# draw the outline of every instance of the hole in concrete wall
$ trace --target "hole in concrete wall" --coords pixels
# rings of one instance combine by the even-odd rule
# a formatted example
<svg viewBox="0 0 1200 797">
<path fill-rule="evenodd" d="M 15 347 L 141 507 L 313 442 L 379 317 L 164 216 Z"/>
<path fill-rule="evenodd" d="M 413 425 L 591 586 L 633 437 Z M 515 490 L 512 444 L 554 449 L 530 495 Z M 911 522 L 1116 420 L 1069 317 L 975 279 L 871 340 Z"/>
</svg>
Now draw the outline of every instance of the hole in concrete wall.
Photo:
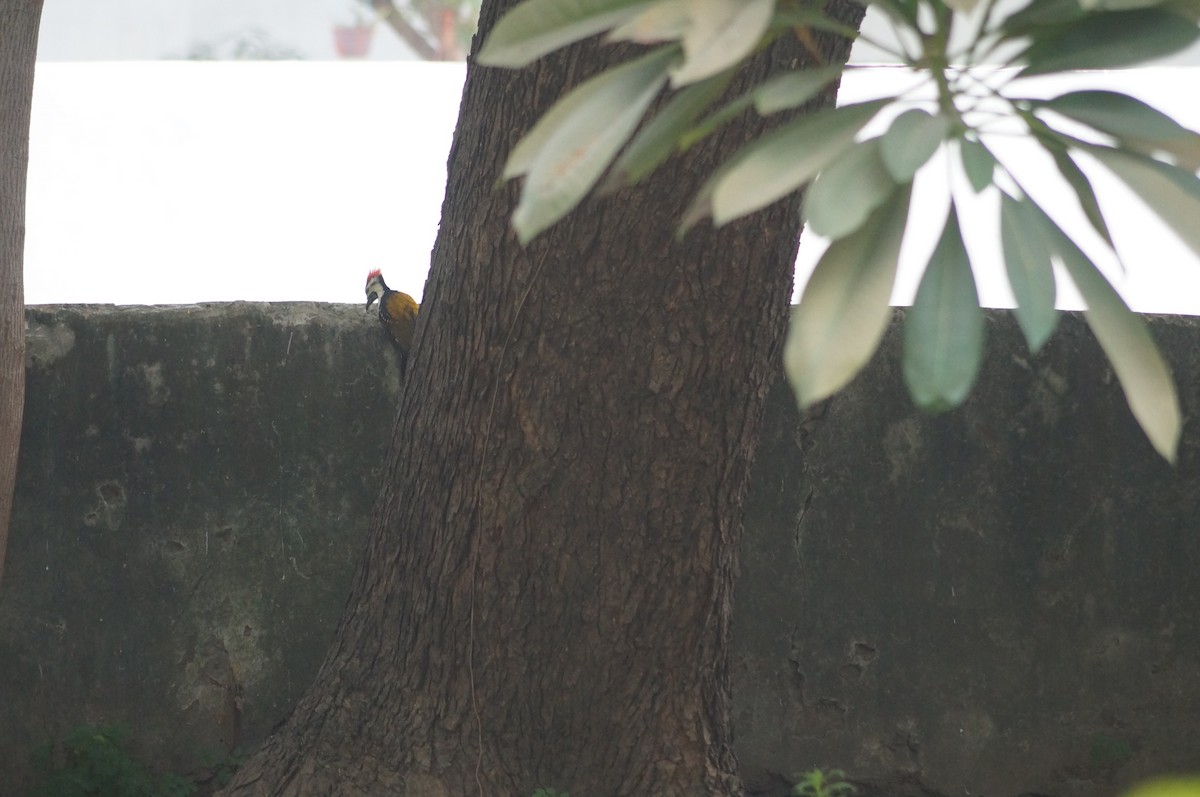
<svg viewBox="0 0 1200 797">
<path fill-rule="evenodd" d="M 847 707 L 841 700 L 830 697 L 821 697 L 812 704 L 811 709 L 816 718 L 823 716 L 828 717 L 844 718 L 848 711 Z"/>
<path fill-rule="evenodd" d="M 839 670 L 839 676 L 845 681 L 856 681 L 861 679 L 864 669 L 863 667 L 857 664 L 851 663 L 842 666 Z"/>
<path fill-rule="evenodd" d="M 866 642 L 860 641 L 856 641 L 852 643 L 851 657 L 852 661 L 864 665 L 872 662 L 878 657 L 877 649 L 872 645 Z"/>
<path fill-rule="evenodd" d="M 110 503 L 123 502 L 125 497 L 124 491 L 120 484 L 113 482 L 104 482 L 99 485 L 98 490 L 100 496 L 105 502 Z"/>
</svg>

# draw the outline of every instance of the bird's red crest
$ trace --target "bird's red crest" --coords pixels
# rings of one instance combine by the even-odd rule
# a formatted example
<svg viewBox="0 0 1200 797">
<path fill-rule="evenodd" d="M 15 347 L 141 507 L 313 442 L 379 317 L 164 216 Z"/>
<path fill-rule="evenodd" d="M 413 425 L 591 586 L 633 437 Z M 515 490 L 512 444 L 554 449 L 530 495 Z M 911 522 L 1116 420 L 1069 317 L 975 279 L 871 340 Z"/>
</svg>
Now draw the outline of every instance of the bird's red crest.
<svg viewBox="0 0 1200 797">
<path fill-rule="evenodd" d="M 381 277 L 381 269 L 376 269 L 368 272 L 367 282 L 369 282 L 376 277 Z"/>
</svg>

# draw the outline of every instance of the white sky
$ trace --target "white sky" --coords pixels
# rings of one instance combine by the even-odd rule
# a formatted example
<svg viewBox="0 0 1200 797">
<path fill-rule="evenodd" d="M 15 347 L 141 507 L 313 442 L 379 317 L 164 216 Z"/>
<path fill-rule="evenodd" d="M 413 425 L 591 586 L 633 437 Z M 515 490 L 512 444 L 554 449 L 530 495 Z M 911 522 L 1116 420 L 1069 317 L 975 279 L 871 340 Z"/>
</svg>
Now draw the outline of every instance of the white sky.
<svg viewBox="0 0 1200 797">
<path fill-rule="evenodd" d="M 26 302 L 177 303 L 237 300 L 303 300 L 361 302 L 366 271 L 381 267 L 390 285 L 420 297 L 440 213 L 448 154 L 465 66 L 410 62 L 40 62 L 36 78 L 28 194 Z M 1118 285 L 1137 310 L 1200 314 L 1200 269 L 1193 255 L 1134 201 L 1114 192 L 1105 209 L 1128 270 Z M 1074 83 L 1117 88 L 1151 102 L 1193 128 L 1200 127 L 1200 104 L 1193 102 L 1200 68 L 1179 66 L 1078 76 Z M 925 220 L 906 243 L 897 301 L 911 299 L 914 278 L 943 224 L 945 209 L 928 189 L 945 180 L 946 166 L 935 162 L 918 179 L 917 211 Z M 1007 301 L 996 236 L 988 237 L 994 214 L 972 214 L 967 209 L 963 225 L 986 303 L 1004 305 Z M 1010 158 L 1026 166 L 1044 204 L 1078 218 L 1071 195 L 1053 193 L 1046 166 L 1034 155 L 1013 151 Z M 849 75 L 841 101 L 876 95 L 895 79 L 895 69 Z M 806 275 L 820 251 L 819 239 L 805 237 L 799 271 Z"/>
<path fill-rule="evenodd" d="M 440 214 L 446 163 L 464 75 L 463 65 L 410 62 L 170 62 L 40 63 L 36 74 L 27 205 L 26 302 L 185 303 L 236 299 L 361 302 L 367 270 L 381 267 L 390 285 L 420 295 Z"/>
<path fill-rule="evenodd" d="M 1110 277 L 1132 307 L 1143 312 L 1200 314 L 1200 260 L 1118 180 L 1099 167 L 1084 167 L 1092 181 L 1122 260 L 1119 264 L 1089 226 L 1073 194 L 1059 176 L 1051 158 L 1029 141 L 1004 135 L 986 138 L 986 143 L 1001 160 L 1013 170 L 1038 201 L 1074 237 Z M 962 228 L 984 305 L 1011 307 L 1012 299 L 1004 273 L 999 235 L 996 192 L 988 191 L 977 201 L 969 201 L 974 195 L 955 166 L 948 166 L 945 147 L 918 173 L 893 304 L 910 304 L 919 278 L 945 222 L 948 205 L 947 181 L 953 179 Z M 1200 66 L 1159 66 L 1133 70 L 1082 73 L 1017 82 L 1012 90 L 1028 97 L 1049 97 L 1072 89 L 1101 88 L 1124 92 L 1163 110 L 1191 129 L 1200 129 L 1200 107 L 1194 102 L 1196 81 L 1200 81 Z M 881 67 L 849 73 L 839 94 L 839 104 L 894 94 L 913 82 L 904 69 Z M 825 241 L 806 230 L 798 259 L 797 284 L 802 285 L 824 249 Z M 1072 285 L 1060 273 L 1058 305 L 1065 309 L 1082 309 L 1082 303 Z M 884 131 L 889 117 L 881 114 L 863 133 L 874 136 Z"/>
<path fill-rule="evenodd" d="M 237 44 L 251 44 L 277 52 L 284 51 L 302 59 L 336 59 L 331 27 L 350 24 L 363 17 L 366 8 L 361 0 L 103 0 L 55 0 L 44 4 L 38 47 L 38 59 L 56 61 L 90 61 L 183 58 L 199 47 L 215 48 L 222 57 L 228 57 Z M 369 57 L 374 60 L 414 58 L 411 50 L 383 24 L 376 27 Z"/>
</svg>

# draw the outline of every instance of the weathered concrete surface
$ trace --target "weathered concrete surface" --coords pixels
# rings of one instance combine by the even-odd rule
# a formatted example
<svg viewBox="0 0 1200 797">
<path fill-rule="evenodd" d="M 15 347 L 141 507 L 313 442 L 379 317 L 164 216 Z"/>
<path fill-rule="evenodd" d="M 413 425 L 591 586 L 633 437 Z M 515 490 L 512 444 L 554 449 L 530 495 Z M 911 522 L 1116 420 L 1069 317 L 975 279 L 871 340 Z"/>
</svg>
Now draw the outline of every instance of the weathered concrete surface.
<svg viewBox="0 0 1200 797">
<path fill-rule="evenodd" d="M 176 769 L 189 768 L 245 742 L 254 744 L 285 716 L 315 673 L 342 606 L 375 495 L 399 386 L 398 368 L 374 318 L 349 305 L 239 304 L 168 308 L 69 307 L 29 309 L 27 404 L 8 568 L 0 600 L 0 796 L 23 794 L 30 746 L 83 723 L 127 723 L 153 760 Z"/>
<path fill-rule="evenodd" d="M 900 376 L 897 329 L 873 364 L 848 390 L 801 418 L 783 384 L 773 393 L 750 499 L 733 649 L 738 750 L 751 789 L 782 794 L 785 780 L 814 766 L 839 767 L 896 793 L 1077 797 L 1112 794 L 1129 779 L 1166 768 L 1200 770 L 1200 453 L 1195 430 L 1188 427 L 1176 469 L 1158 460 L 1131 419 L 1118 386 L 1081 319 L 1069 318 L 1043 354 L 1030 358 L 1010 320 L 990 320 L 987 364 L 969 405 L 947 416 L 925 417 L 910 407 Z M 252 746 L 284 716 L 314 675 L 344 600 L 375 495 L 399 383 L 394 360 L 375 323 L 354 306 L 234 304 L 188 308 L 46 308 L 30 310 L 29 390 L 9 567 L 0 596 L 0 797 L 23 794 L 31 744 L 82 723 L 128 722 L 152 759 L 181 770 L 240 741 Z M 1200 403 L 1200 324 L 1160 318 L 1154 329 L 1175 367 L 1186 415 Z"/>
<path fill-rule="evenodd" d="M 900 373 L 900 329 L 892 327 L 880 357 L 844 392 L 800 418 L 785 390 L 776 390 L 752 485 L 735 628 L 735 699 L 740 757 L 753 788 L 769 790 L 785 777 L 815 766 L 838 767 L 867 780 L 906 780 L 945 795 L 1090 797 L 1114 793 L 1130 779 L 1167 769 L 1200 771 L 1200 477 L 1195 423 L 1186 425 L 1179 463 L 1173 470 L 1155 455 L 1132 419 L 1115 379 L 1081 318 L 1069 316 L 1044 352 L 1031 358 L 1007 315 L 989 319 L 987 363 L 971 399 L 960 411 L 933 418 L 911 408 Z M 1186 417 L 1200 404 L 1200 327 L 1194 319 L 1154 319 L 1154 333 L 1173 365 Z"/>
</svg>

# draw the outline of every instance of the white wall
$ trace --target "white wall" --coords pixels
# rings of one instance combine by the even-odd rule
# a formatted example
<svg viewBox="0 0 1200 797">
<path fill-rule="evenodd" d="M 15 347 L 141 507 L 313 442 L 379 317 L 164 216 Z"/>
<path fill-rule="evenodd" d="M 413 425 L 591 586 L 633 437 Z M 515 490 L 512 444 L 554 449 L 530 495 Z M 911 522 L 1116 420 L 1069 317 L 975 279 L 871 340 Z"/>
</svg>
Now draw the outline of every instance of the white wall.
<svg viewBox="0 0 1200 797">
<path fill-rule="evenodd" d="M 439 219 L 449 150 L 464 72 L 463 65 L 422 63 L 144 62 L 140 63 L 40 64 L 35 85 L 26 248 L 26 298 L 29 303 L 75 302 L 172 303 L 235 299 L 360 301 L 366 271 L 382 267 L 391 285 L 420 296 Z M 1190 250 L 1109 180 L 1105 208 L 1129 270 L 1120 280 L 1127 297 L 1142 310 L 1200 314 L 1200 271 Z M 1193 127 L 1200 127 L 1200 107 L 1190 101 L 1200 68 L 1167 68 L 1085 76 L 1157 103 Z M 945 216 L 941 197 L 946 165 L 934 162 L 918 178 L 920 225 L 907 241 L 897 301 L 907 302 Z M 998 306 L 1008 302 L 993 219 L 985 206 L 960 205 L 985 301 Z M 1007 154 L 1070 227 L 1086 237 L 1088 226 L 1037 153 L 1017 150 Z M 843 88 L 843 102 L 887 91 L 896 71 L 887 69 L 850 75 Z M 798 266 L 802 282 L 821 251 L 821 240 L 806 234 Z"/>
<path fill-rule="evenodd" d="M 446 163 L 464 76 L 463 65 L 419 62 L 142 62 L 134 63 L 40 63 L 36 75 L 27 202 L 26 302 L 184 303 L 233 299 L 362 301 L 366 271 L 382 267 L 390 285 L 420 296 L 440 213 Z"/>
</svg>

